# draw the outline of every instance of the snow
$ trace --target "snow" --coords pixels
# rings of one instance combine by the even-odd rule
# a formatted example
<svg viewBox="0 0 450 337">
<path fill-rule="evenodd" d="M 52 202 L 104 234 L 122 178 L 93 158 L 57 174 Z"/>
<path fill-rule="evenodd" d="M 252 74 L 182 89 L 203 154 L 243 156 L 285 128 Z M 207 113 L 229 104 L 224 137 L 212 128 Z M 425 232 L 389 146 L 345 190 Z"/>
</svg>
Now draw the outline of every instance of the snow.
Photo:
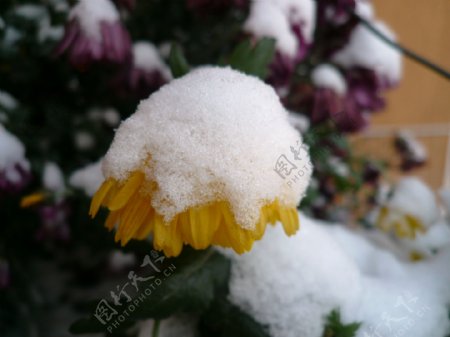
<svg viewBox="0 0 450 337">
<path fill-rule="evenodd" d="M 409 253 L 416 252 L 420 253 L 424 257 L 429 257 L 433 255 L 438 251 L 443 248 L 450 245 L 450 225 L 442 220 L 435 223 L 428 229 L 426 233 L 417 235 L 415 239 L 412 240 L 408 239 L 400 239 L 400 245 L 404 247 Z"/>
<path fill-rule="evenodd" d="M 432 190 L 418 178 L 411 176 L 402 178 L 396 185 L 392 194 L 387 203 L 388 208 L 401 214 L 407 214 L 415 217 L 426 227 L 430 226 L 439 218 L 439 211 L 437 202 L 434 194 Z"/>
<path fill-rule="evenodd" d="M 118 125 L 121 119 L 120 114 L 117 110 L 111 107 L 107 107 L 109 108 L 93 108 L 88 111 L 88 117 L 93 121 L 97 121 L 101 120 L 107 124 L 109 126 L 114 127 Z"/>
<path fill-rule="evenodd" d="M 65 189 L 64 177 L 62 172 L 60 168 L 56 163 L 52 162 L 46 162 L 44 166 L 42 177 L 44 187 L 49 190 L 56 193 L 62 193 Z"/>
<path fill-rule="evenodd" d="M 173 217 L 189 208 L 220 200 L 228 200 L 238 223 L 244 228 L 253 228 L 259 217 L 260 207 L 277 199 L 285 206 L 294 207 L 298 204 L 308 184 L 311 173 L 310 169 L 291 187 L 274 171 L 277 160 L 285 153 L 289 155 L 291 146 L 302 145 L 301 136 L 288 122 L 288 115 L 273 88 L 256 78 L 228 68 L 214 67 L 203 67 L 195 70 L 181 78 L 174 80 L 140 103 L 136 113 L 121 124 L 103 163 L 103 174 L 123 182 L 132 171 L 140 170 L 144 172 L 147 180 L 156 182 L 157 189 L 142 191 L 151 194 L 153 208 L 169 222 Z M 297 164 L 300 168 L 309 163 L 308 154 L 304 155 Z"/>
<path fill-rule="evenodd" d="M 93 136 L 89 133 L 85 131 L 80 131 L 75 133 L 74 139 L 77 149 L 82 150 L 87 150 L 92 148 L 95 144 L 95 140 Z"/>
<path fill-rule="evenodd" d="M 109 0 L 79 0 L 77 4 L 72 8 L 69 14 L 69 19 L 76 19 L 80 24 L 80 26 L 84 33 L 91 38 L 96 39 L 97 41 L 101 39 L 101 28 L 100 26 L 101 22 L 114 22 L 119 21 L 119 14 L 113 3 Z"/>
<path fill-rule="evenodd" d="M 392 47 L 383 41 L 362 24 L 359 24 L 352 32 L 349 43 L 342 49 L 333 56 L 333 61 L 344 67 L 349 68 L 356 66 L 368 68 L 373 70 L 383 78 L 388 80 L 389 84 L 395 84 L 401 79 L 402 71 L 402 63 L 401 54 Z M 374 21 L 373 25 L 390 39 L 395 40 L 395 35 L 385 24 L 379 21 Z"/>
<path fill-rule="evenodd" d="M 232 259 L 229 299 L 261 323 L 268 325 L 270 335 L 274 337 L 295 337 L 299 336 L 318 337 L 322 336 L 325 315 L 335 308 L 340 308 L 344 322 L 348 323 L 358 321 L 363 323 L 356 337 L 379 336 L 444 337 L 450 326 L 447 314 L 447 306 L 450 302 L 450 271 L 446 267 L 450 261 L 450 250 L 449 246 L 430 259 L 418 263 L 402 262 L 391 253 L 371 243 L 361 231 L 352 231 L 341 225 L 323 223 L 300 215 L 302 229 L 292 237 L 286 237 L 278 226 L 269 228 L 262 240 L 256 243 L 252 251 L 240 256 L 228 250 L 219 249 Z M 389 321 L 389 318 L 404 318 L 399 321 Z"/>
<path fill-rule="evenodd" d="M 170 70 L 167 66 L 163 61 L 161 57 L 157 48 L 151 43 L 143 41 L 140 41 L 133 44 L 133 54 L 134 64 L 136 68 L 141 69 L 145 71 L 150 72 L 157 70 L 168 80 L 172 78 Z"/>
<path fill-rule="evenodd" d="M 347 91 L 347 87 L 346 80 L 336 67 L 329 64 L 322 64 L 314 68 L 311 76 L 313 84 L 318 88 L 322 88 L 329 89 L 333 91 L 337 94 L 343 96 Z"/>
<path fill-rule="evenodd" d="M 400 130 L 397 135 L 397 137 L 403 141 L 407 148 L 408 155 L 412 156 L 412 158 L 418 161 L 424 161 L 426 160 L 428 156 L 427 151 L 425 147 L 422 143 L 418 141 L 410 131 L 406 130 Z"/>
<path fill-rule="evenodd" d="M 69 184 L 73 187 L 81 189 L 89 196 L 93 196 L 101 184 L 103 180 L 103 175 L 101 169 L 101 159 L 95 163 L 90 164 L 73 172 L 69 179 Z"/>
<path fill-rule="evenodd" d="M 365 19 L 369 20 L 374 18 L 374 8 L 371 0 L 356 0 L 355 3 L 355 12 L 361 17 Z"/>
<path fill-rule="evenodd" d="M 305 116 L 301 114 L 293 112 L 289 112 L 288 119 L 289 123 L 295 128 L 302 134 L 306 132 L 307 132 L 310 127 L 310 123 L 309 119 Z"/>
<path fill-rule="evenodd" d="M 117 272 L 122 271 L 128 268 L 132 268 L 136 263 L 136 258 L 134 254 L 130 253 L 125 253 L 120 250 L 114 250 L 110 253 L 109 258 L 109 266 L 113 271 Z"/>
<path fill-rule="evenodd" d="M 16 182 L 18 178 L 14 167 L 18 164 L 26 170 L 28 170 L 30 165 L 29 164 L 25 157 L 25 150 L 24 146 L 18 138 L 6 130 L 3 125 L 0 124 L 0 171 L 6 172 L 6 176 L 8 180 L 12 182 Z"/>
<path fill-rule="evenodd" d="M 8 93 L 4 91 L 0 90 L 0 106 L 5 109 L 10 110 L 16 109 L 18 105 L 18 104 L 17 100 L 11 95 Z"/>
<path fill-rule="evenodd" d="M 445 211 L 447 216 L 449 219 L 450 221 L 450 190 L 448 189 L 441 189 L 439 192 L 440 198 L 442 201 L 444 208 L 445 206 Z"/>
<path fill-rule="evenodd" d="M 316 5 L 313 0 L 259 0 L 252 2 L 249 16 L 244 24 L 244 30 L 252 34 L 257 37 L 271 37 L 275 39 L 277 47 L 281 52 L 294 58 L 299 48 L 299 44 L 296 36 L 291 28 L 293 24 L 300 24 L 305 39 L 308 43 L 312 42 L 315 25 L 315 19 Z"/>
</svg>

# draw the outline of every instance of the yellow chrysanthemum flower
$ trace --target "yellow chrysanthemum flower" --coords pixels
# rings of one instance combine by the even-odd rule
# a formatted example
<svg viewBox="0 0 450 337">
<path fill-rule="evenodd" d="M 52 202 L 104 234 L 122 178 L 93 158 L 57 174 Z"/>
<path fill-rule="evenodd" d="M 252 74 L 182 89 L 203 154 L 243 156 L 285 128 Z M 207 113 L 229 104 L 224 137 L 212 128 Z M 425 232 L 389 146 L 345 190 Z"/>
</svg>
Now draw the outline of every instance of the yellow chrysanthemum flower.
<svg viewBox="0 0 450 337">
<path fill-rule="evenodd" d="M 400 180 L 395 187 L 393 193 L 387 202 L 380 210 L 377 222 L 379 227 L 386 231 L 393 231 L 398 237 L 403 238 L 414 239 L 418 233 L 425 233 L 428 227 L 432 225 L 438 218 L 439 212 L 435 197 L 432 191 L 422 182 L 418 179 L 413 177 L 408 177 Z"/>
<path fill-rule="evenodd" d="M 288 124 L 286 112 L 272 88 L 258 79 L 227 68 L 204 67 L 171 82 L 140 104 L 136 113 L 122 123 L 103 162 L 103 172 L 106 179 L 93 197 L 90 210 L 91 216 L 95 216 L 102 205 L 110 210 L 106 223 L 108 229 L 116 228 L 116 240 L 124 245 L 132 239 L 144 239 L 152 234 L 154 247 L 169 256 L 178 256 L 185 244 L 201 250 L 212 244 L 231 248 L 240 254 L 250 250 L 254 242 L 262 237 L 268 223 L 281 222 L 286 233 L 291 236 L 299 229 L 299 222 L 296 208 L 307 186 L 311 173 L 308 155 L 301 147 L 301 138 L 297 131 Z M 291 146 L 301 149 L 289 160 Z"/>
</svg>

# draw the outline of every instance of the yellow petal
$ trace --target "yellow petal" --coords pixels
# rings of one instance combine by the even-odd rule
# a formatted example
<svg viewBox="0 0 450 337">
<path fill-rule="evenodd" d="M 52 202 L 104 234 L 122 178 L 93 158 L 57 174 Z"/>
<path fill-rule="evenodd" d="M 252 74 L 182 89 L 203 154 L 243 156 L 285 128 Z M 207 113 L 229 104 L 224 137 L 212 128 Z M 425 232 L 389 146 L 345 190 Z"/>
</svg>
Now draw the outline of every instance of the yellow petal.
<svg viewBox="0 0 450 337">
<path fill-rule="evenodd" d="M 89 213 L 89 214 L 93 219 L 97 213 L 105 197 L 111 188 L 115 183 L 115 182 L 112 178 L 105 180 L 101 186 L 95 194 L 91 202 Z"/>
<path fill-rule="evenodd" d="M 24 197 L 21 199 L 20 206 L 22 208 L 26 208 L 32 206 L 41 202 L 46 199 L 46 194 L 41 192 L 37 192 Z"/>
<path fill-rule="evenodd" d="M 136 171 L 132 174 L 118 192 L 108 205 L 109 209 L 112 211 L 120 209 L 125 206 L 128 201 L 138 189 L 141 185 L 144 179 L 144 173 Z"/>
</svg>

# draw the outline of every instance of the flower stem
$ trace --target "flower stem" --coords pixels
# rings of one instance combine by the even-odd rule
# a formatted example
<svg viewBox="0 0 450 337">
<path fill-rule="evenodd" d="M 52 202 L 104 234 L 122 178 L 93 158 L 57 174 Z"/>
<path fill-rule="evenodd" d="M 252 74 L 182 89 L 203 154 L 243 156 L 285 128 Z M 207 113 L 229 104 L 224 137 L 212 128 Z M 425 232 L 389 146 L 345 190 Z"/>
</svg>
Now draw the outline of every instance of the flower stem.
<svg viewBox="0 0 450 337">
<path fill-rule="evenodd" d="M 388 37 L 378 29 L 370 22 L 360 16 L 354 12 L 351 14 L 356 17 L 359 22 L 360 22 L 374 34 L 387 44 L 396 49 L 414 61 L 423 66 L 443 77 L 450 81 L 450 72 L 435 64 L 424 57 L 394 41 Z"/>
<path fill-rule="evenodd" d="M 154 323 L 152 331 L 152 337 L 158 337 L 159 333 L 160 324 L 161 320 L 155 320 Z"/>
</svg>

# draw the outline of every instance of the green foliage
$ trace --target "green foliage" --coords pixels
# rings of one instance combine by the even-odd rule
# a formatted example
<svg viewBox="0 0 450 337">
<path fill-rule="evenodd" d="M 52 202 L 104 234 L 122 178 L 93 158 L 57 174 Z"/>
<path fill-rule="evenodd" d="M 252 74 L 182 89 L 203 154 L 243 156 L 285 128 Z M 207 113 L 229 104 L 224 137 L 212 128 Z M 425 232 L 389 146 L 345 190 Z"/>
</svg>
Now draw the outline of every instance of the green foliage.
<svg viewBox="0 0 450 337">
<path fill-rule="evenodd" d="M 195 251 L 191 249 L 185 248 L 181 256 L 168 261 L 164 264 L 171 266 L 171 275 L 163 279 L 161 284 L 150 293 L 136 308 L 127 318 L 126 324 L 121 325 L 120 329 L 127 328 L 135 321 L 141 319 L 163 319 L 181 312 L 200 313 L 209 308 L 217 294 L 223 294 L 227 292 L 230 268 L 230 263 L 223 255 L 212 249 L 201 251 Z M 100 299 L 90 304 L 90 317 L 75 322 L 71 327 L 71 332 L 77 334 L 93 332 L 104 332 L 106 328 L 93 316 L 95 308 Z M 145 282 L 141 282 L 139 289 L 149 289 L 154 279 Z M 137 300 L 142 293 L 136 293 L 132 300 Z"/>
<path fill-rule="evenodd" d="M 211 336 L 222 337 L 270 337 L 265 326 L 262 325 L 257 322 L 250 316 L 232 304 L 225 298 L 217 298 L 213 304 L 207 312 L 205 312 L 201 318 L 200 326 L 201 336 L 207 337 Z"/>
<path fill-rule="evenodd" d="M 190 68 L 190 67 L 182 51 L 180 46 L 176 44 L 173 44 L 171 48 L 169 59 L 169 64 L 173 77 L 176 78 L 180 77 L 184 75 L 189 72 Z"/>
<path fill-rule="evenodd" d="M 342 323 L 340 314 L 339 310 L 335 309 L 327 317 L 326 324 L 324 334 L 323 332 L 323 337 L 354 337 L 361 325 L 361 323 L 356 323 L 346 324 Z"/>
<path fill-rule="evenodd" d="M 265 79 L 268 73 L 268 67 L 274 56 L 275 52 L 275 39 L 265 38 L 260 40 L 254 45 L 252 43 L 250 39 L 248 39 L 240 43 L 233 51 L 227 63 L 233 68 L 258 77 Z"/>
</svg>

